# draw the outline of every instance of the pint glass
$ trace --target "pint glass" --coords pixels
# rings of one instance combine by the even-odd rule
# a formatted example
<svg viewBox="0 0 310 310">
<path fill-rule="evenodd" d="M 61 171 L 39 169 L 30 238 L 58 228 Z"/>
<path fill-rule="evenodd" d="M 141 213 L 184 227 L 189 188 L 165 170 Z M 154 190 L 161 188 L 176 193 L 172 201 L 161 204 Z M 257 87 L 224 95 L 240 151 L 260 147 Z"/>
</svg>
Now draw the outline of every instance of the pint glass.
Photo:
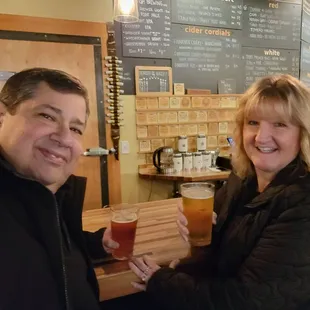
<svg viewBox="0 0 310 310">
<path fill-rule="evenodd" d="M 191 245 L 196 246 L 203 246 L 207 245 L 211 243 L 212 229 L 213 206 L 214 202 L 214 185 L 209 183 L 185 183 L 181 185 L 181 191 L 183 202 L 183 210 L 184 214 L 188 221 L 189 239 Z"/>
<path fill-rule="evenodd" d="M 135 239 L 139 208 L 134 205 L 128 204 L 120 204 L 111 207 L 111 231 L 113 240 L 119 243 L 119 248 L 114 250 L 112 254 L 114 258 L 120 260 L 124 260 L 128 259 L 132 256 L 133 252 Z"/>
</svg>

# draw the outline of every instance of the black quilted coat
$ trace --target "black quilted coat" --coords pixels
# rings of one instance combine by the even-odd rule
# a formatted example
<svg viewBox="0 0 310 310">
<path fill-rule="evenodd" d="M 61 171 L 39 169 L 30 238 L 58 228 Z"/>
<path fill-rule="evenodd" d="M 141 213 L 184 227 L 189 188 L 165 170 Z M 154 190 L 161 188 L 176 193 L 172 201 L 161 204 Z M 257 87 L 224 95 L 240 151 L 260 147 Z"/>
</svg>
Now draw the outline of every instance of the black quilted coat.
<svg viewBox="0 0 310 310">
<path fill-rule="evenodd" d="M 153 275 L 148 284 L 147 290 L 165 309 L 192 310 L 281 310 L 310 309 L 310 250 L 310 175 L 300 160 L 295 160 L 280 172 L 269 186 L 260 194 L 255 194 L 257 186 L 255 177 L 242 181 L 232 173 L 226 185 L 217 192 L 215 199 L 215 210 L 218 214 L 218 224 L 214 227 L 212 244 L 206 251 L 202 266 L 198 264 L 195 266 L 197 275 L 193 275 L 168 268 L 162 268 Z"/>
</svg>

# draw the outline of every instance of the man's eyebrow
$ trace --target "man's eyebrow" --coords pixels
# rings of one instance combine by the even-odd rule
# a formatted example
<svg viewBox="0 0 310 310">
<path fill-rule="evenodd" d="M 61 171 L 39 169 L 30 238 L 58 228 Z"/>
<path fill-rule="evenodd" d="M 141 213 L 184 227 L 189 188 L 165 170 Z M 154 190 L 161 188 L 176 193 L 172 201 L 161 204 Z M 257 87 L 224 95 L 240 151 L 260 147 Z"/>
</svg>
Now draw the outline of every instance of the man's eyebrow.
<svg viewBox="0 0 310 310">
<path fill-rule="evenodd" d="M 40 108 L 46 108 L 50 109 L 56 113 L 56 114 L 61 115 L 63 114 L 63 111 L 60 109 L 55 107 L 50 104 L 43 104 L 37 107 Z M 86 123 L 77 118 L 74 118 L 72 122 L 72 123 L 83 126 L 85 127 Z"/>
</svg>

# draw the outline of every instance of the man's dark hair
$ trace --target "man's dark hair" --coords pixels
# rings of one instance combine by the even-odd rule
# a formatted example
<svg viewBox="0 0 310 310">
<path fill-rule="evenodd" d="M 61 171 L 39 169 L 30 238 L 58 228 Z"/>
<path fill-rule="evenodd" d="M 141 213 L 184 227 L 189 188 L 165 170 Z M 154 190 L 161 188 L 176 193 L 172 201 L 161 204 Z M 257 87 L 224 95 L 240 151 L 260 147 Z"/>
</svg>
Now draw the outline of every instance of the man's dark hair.
<svg viewBox="0 0 310 310">
<path fill-rule="evenodd" d="M 63 71 L 45 68 L 30 68 L 17 73 L 12 76 L 7 80 L 0 93 L 0 100 L 4 105 L 9 113 L 14 114 L 18 106 L 25 101 L 34 98 L 35 95 L 40 83 L 44 82 L 52 89 L 58 92 L 66 94 L 76 94 L 82 96 L 85 100 L 87 117 L 89 114 L 89 101 L 87 89 L 83 85 L 80 80 Z"/>
</svg>

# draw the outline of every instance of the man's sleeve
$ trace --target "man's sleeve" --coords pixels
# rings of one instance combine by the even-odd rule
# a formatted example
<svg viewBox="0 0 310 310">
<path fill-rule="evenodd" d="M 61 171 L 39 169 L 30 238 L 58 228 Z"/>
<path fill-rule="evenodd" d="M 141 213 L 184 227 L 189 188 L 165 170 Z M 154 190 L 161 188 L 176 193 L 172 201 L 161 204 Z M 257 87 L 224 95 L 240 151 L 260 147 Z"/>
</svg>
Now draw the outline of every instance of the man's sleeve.
<svg viewBox="0 0 310 310">
<path fill-rule="evenodd" d="M 103 247 L 102 240 L 105 229 L 106 228 L 102 228 L 95 232 L 91 232 L 83 231 L 84 237 L 87 247 L 89 254 L 92 259 L 99 259 L 104 257 L 108 255 L 107 254 L 104 249 Z"/>
</svg>

